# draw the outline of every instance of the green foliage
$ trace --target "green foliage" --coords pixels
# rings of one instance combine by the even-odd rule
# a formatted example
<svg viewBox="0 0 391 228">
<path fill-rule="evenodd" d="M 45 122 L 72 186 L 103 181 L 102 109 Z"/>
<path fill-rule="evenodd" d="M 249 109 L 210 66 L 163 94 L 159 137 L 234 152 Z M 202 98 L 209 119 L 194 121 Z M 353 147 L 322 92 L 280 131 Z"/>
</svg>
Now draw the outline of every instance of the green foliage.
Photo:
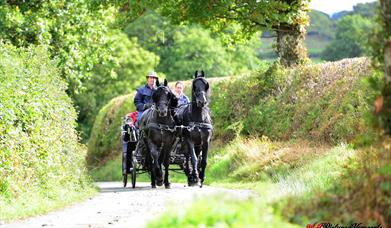
<svg viewBox="0 0 391 228">
<path fill-rule="evenodd" d="M 363 3 L 359 3 L 353 6 L 353 13 L 356 14 L 361 15 L 361 16 L 366 18 L 371 19 L 375 18 L 377 10 L 379 6 L 379 2 L 378 1 L 374 1 L 374 2 Z"/>
<path fill-rule="evenodd" d="M 175 1 L 168 1 L 160 8 L 163 15 L 168 15 L 176 22 L 188 21 L 192 23 L 198 23 L 209 27 L 216 30 L 223 29 L 229 24 L 237 24 L 241 25 L 244 35 L 248 35 L 262 28 L 275 28 L 275 27 L 285 23 L 290 24 L 298 24 L 302 26 L 306 26 L 306 14 L 302 11 L 306 9 L 308 2 L 304 0 L 294 1 L 258 1 L 254 2 L 242 1 L 230 1 L 208 2 L 201 2 L 188 0 L 179 2 Z"/>
<path fill-rule="evenodd" d="M 66 85 L 59 75 L 59 71 L 56 67 L 57 63 L 50 59 L 47 49 L 43 46 L 19 49 L 9 44 L 0 43 L 0 177 L 0 205 L 12 205 L 13 201 L 27 194 L 28 191 L 34 191 L 36 197 L 46 198 L 49 202 L 62 199 L 57 186 L 62 186 L 64 191 L 83 191 L 90 188 L 90 183 L 85 172 L 85 148 L 78 143 L 78 137 L 75 128 L 76 113 L 69 98 L 65 92 Z M 22 212 L 17 216 L 21 216 Z"/>
<path fill-rule="evenodd" d="M 127 34 L 131 37 L 137 37 L 143 47 L 159 55 L 161 60 L 157 68 L 158 71 L 165 72 L 171 80 L 186 79 L 190 78 L 194 70 L 201 69 L 209 73 L 207 75 L 220 76 L 234 75 L 253 69 L 260 63 L 256 56 L 256 50 L 259 40 L 253 39 L 249 45 L 238 45 L 233 48 L 227 48 L 223 46 L 221 41 L 218 37 L 214 37 L 206 30 L 194 25 L 190 26 L 176 26 L 169 23 L 167 19 L 152 12 L 147 12 L 144 16 L 129 24 L 126 29 Z M 148 30 L 144 29 L 146 24 L 148 24 Z M 226 32 L 230 32 L 234 29 L 232 29 Z"/>
<path fill-rule="evenodd" d="M 322 53 L 321 57 L 325 60 L 337 60 L 347 58 L 362 56 L 364 55 L 366 50 L 365 47 L 368 42 L 369 36 L 369 32 L 373 29 L 374 25 L 370 20 L 358 15 L 350 15 L 344 17 L 337 22 L 336 27 L 336 34 L 335 38 L 325 49 Z"/>
<path fill-rule="evenodd" d="M 111 44 L 112 55 L 117 60 L 115 65 L 109 72 L 105 64 L 99 64 L 94 67 L 92 78 L 84 83 L 85 91 L 74 96 L 75 104 L 79 110 L 78 122 L 80 123 L 79 129 L 82 129 L 82 136 L 85 140 L 89 138 L 91 129 L 96 116 L 101 108 L 109 102 L 113 98 L 117 96 L 135 91 L 136 87 L 144 83 L 147 72 L 154 68 L 159 60 L 158 56 L 144 49 L 140 46 L 135 38 L 129 39 L 126 34 L 120 31 L 112 30 L 109 35 L 109 39 Z"/>
<path fill-rule="evenodd" d="M 287 70 L 276 65 L 267 70 L 263 70 L 250 76 L 229 81 L 225 81 L 213 86 L 214 94 L 211 106 L 214 120 L 215 132 L 216 137 L 231 139 L 238 135 L 265 135 L 273 139 L 288 139 L 297 138 L 334 143 L 350 141 L 362 134 L 370 135 L 369 126 L 362 119 L 370 110 L 369 100 L 373 99 L 376 93 L 367 82 L 361 79 L 370 74 L 369 64 L 367 59 L 354 59 L 339 62 L 305 66 L 295 69 Z"/>
<path fill-rule="evenodd" d="M 31 44 L 42 44 L 50 46 L 51 56 L 57 58 L 61 76 L 65 78 L 68 84 L 68 89 L 70 93 L 74 93 L 80 90 L 83 85 L 83 81 L 91 76 L 91 70 L 95 64 L 105 62 L 110 65 L 111 54 L 108 44 L 107 30 L 109 25 L 113 22 L 116 11 L 113 7 L 107 8 L 99 7 L 94 10 L 90 10 L 88 1 L 64 0 L 51 0 L 49 1 L 2 1 L 0 4 L 0 38 L 6 40 L 19 47 L 25 47 Z"/>
<path fill-rule="evenodd" d="M 249 40 L 253 34 L 264 29 L 273 30 L 277 31 L 280 41 L 286 37 L 290 37 L 290 45 L 282 45 L 279 41 L 277 50 L 282 62 L 289 65 L 302 63 L 305 58 L 305 48 L 302 47 L 303 35 L 309 19 L 307 15 L 309 0 L 279 1 L 269 1 L 265 0 L 252 2 L 246 1 L 216 1 L 218 2 L 186 0 L 177 2 L 173 0 L 165 1 L 158 0 L 150 1 L 115 1 L 109 0 L 104 3 L 121 6 L 132 21 L 142 15 L 149 9 L 155 10 L 162 15 L 168 17 L 175 24 L 198 24 L 220 34 L 227 43 L 232 43 L 242 40 Z M 239 26 L 231 33 L 225 33 L 226 28 L 232 25 Z"/>
</svg>

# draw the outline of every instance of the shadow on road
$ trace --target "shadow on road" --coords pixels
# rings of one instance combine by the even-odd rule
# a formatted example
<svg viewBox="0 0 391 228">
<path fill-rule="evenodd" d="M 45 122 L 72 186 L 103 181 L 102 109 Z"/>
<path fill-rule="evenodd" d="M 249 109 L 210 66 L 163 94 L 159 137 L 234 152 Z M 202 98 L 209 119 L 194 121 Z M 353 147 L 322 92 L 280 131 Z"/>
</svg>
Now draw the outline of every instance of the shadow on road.
<svg viewBox="0 0 391 228">
<path fill-rule="evenodd" d="M 151 187 L 149 186 L 143 186 L 137 187 L 136 185 L 136 188 L 129 187 L 123 188 L 125 187 L 100 187 L 100 192 L 103 193 L 108 193 L 125 192 L 138 191 L 151 190 Z"/>
<path fill-rule="evenodd" d="M 165 191 L 173 189 L 181 189 L 192 188 L 194 187 L 189 187 L 185 184 L 179 184 L 177 183 L 171 184 L 171 189 L 165 189 L 164 185 L 159 187 L 159 185 L 156 189 L 152 189 L 149 183 L 143 182 L 137 183 L 135 188 L 132 188 L 131 185 L 124 188 L 122 183 L 120 182 L 97 182 L 97 185 L 100 190 L 101 193 L 112 193 L 123 192 L 127 192 L 138 191 L 136 192 L 143 191 Z"/>
</svg>

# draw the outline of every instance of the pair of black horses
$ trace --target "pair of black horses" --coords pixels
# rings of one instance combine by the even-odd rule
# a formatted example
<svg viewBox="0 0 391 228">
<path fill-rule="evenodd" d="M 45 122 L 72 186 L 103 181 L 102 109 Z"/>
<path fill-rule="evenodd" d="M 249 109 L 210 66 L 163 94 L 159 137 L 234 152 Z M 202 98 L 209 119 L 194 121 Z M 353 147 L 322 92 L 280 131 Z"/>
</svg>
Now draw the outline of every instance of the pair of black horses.
<svg viewBox="0 0 391 228">
<path fill-rule="evenodd" d="M 166 188 L 170 188 L 169 175 L 170 153 L 180 138 L 181 149 L 186 158 L 184 167 L 184 171 L 188 179 L 188 184 L 191 186 L 198 185 L 202 187 L 205 177 L 205 169 L 207 165 L 207 160 L 208 150 L 212 135 L 212 123 L 208 106 L 209 100 L 209 84 L 206 79 L 203 71 L 200 72 L 196 71 L 192 82 L 191 103 L 178 107 L 177 108 L 178 100 L 167 85 L 167 80 L 162 84 L 157 83 L 158 86 L 152 97 L 154 105 L 143 113 L 139 123 L 139 127 L 141 131 L 141 135 L 140 139 L 145 143 L 146 149 L 145 155 L 151 174 L 151 184 L 153 189 L 164 184 Z M 164 178 L 163 173 L 162 164 L 164 167 Z"/>
</svg>

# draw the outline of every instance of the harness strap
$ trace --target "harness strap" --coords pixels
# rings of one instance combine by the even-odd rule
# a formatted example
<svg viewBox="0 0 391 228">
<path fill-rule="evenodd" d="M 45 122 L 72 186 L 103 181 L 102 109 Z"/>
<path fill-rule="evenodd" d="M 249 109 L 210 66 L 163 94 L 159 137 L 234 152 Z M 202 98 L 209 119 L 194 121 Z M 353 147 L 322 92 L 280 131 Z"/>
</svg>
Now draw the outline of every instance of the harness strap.
<svg viewBox="0 0 391 228">
<path fill-rule="evenodd" d="M 164 129 L 160 128 L 161 134 L 161 145 L 159 149 L 160 153 L 161 152 L 164 146 L 163 134 L 163 130 Z"/>
<path fill-rule="evenodd" d="M 178 143 L 181 138 L 180 137 L 176 137 L 176 138 L 169 152 L 169 156 L 172 157 L 174 157 L 176 153 L 176 150 L 175 149 Z"/>
<path fill-rule="evenodd" d="M 213 130 L 213 126 L 211 124 L 207 123 L 194 122 L 190 122 L 189 125 L 189 127 L 190 125 L 192 129 L 193 127 L 192 131 L 195 128 L 208 129 Z"/>
<path fill-rule="evenodd" d="M 171 127 L 168 125 L 161 124 L 155 123 L 148 123 L 145 128 L 153 128 L 158 130 L 165 131 L 175 132 L 175 126 Z"/>
</svg>

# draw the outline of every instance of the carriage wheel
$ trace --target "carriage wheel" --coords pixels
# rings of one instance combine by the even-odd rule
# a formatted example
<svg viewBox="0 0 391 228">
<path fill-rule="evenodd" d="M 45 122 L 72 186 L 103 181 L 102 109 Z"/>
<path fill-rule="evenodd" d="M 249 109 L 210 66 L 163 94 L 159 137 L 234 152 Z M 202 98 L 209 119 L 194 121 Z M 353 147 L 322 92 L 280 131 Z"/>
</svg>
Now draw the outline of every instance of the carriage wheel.
<svg viewBox="0 0 391 228">
<path fill-rule="evenodd" d="M 136 165 L 135 158 L 132 162 L 132 166 L 133 168 L 131 170 L 131 176 L 132 184 L 132 188 L 135 188 L 136 184 Z"/>
<path fill-rule="evenodd" d="M 128 178 L 127 174 L 123 174 L 123 183 L 125 188 L 127 184 L 127 178 Z"/>
</svg>

